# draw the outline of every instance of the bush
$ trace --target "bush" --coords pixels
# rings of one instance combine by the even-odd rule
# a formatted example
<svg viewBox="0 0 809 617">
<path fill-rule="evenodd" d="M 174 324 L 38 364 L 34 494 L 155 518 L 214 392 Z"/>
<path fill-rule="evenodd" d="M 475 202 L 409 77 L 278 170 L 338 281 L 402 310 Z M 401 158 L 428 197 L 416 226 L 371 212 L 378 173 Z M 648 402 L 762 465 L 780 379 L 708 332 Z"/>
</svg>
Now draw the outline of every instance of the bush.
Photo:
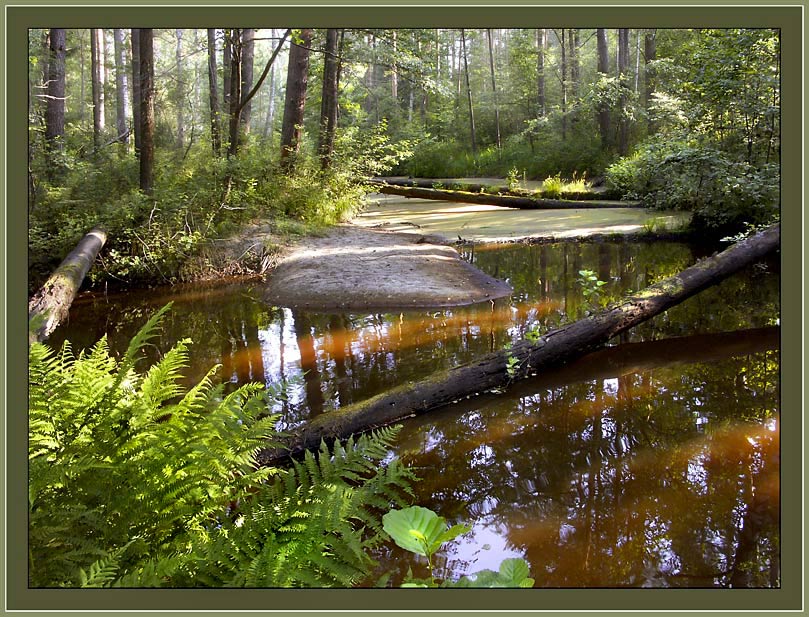
<svg viewBox="0 0 809 617">
<path fill-rule="evenodd" d="M 753 166 L 743 161 L 734 160 L 728 154 L 713 147 L 690 142 L 661 140 L 644 144 L 631 155 L 618 161 L 607 169 L 607 183 L 625 197 L 642 200 L 649 208 L 687 210 L 694 213 L 693 226 L 697 229 L 713 229 L 725 232 L 743 227 L 743 223 L 758 224 L 765 223 L 778 213 L 780 202 L 780 170 L 777 165 Z"/>
</svg>

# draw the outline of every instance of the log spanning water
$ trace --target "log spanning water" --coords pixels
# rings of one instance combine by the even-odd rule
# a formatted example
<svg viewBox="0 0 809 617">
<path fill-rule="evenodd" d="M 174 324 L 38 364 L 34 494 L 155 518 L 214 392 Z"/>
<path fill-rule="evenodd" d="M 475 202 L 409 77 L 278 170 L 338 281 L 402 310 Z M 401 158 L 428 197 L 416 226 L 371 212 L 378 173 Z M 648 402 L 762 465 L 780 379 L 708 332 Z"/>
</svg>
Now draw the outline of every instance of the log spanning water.
<svg viewBox="0 0 809 617">
<path fill-rule="evenodd" d="M 643 208 L 642 203 L 635 201 L 599 200 L 592 199 L 584 200 L 538 198 L 455 190 L 392 185 L 384 182 L 369 181 L 369 185 L 380 193 L 406 197 L 496 206 L 519 209 L 594 209 L 617 208 Z"/>
<path fill-rule="evenodd" d="M 536 342 L 520 341 L 511 348 L 486 355 L 477 360 L 436 374 L 422 381 L 407 383 L 362 402 L 317 417 L 291 436 L 285 444 L 286 450 L 264 451 L 259 458 L 265 465 L 289 455 L 319 446 L 321 440 L 339 439 L 433 410 L 475 394 L 508 387 L 514 382 L 564 365 L 602 347 L 612 338 L 678 304 L 699 292 L 721 281 L 780 247 L 780 226 L 774 225 L 766 230 L 746 239 L 711 257 L 700 261 L 683 271 L 615 303 L 598 313 L 549 332 Z"/>
</svg>

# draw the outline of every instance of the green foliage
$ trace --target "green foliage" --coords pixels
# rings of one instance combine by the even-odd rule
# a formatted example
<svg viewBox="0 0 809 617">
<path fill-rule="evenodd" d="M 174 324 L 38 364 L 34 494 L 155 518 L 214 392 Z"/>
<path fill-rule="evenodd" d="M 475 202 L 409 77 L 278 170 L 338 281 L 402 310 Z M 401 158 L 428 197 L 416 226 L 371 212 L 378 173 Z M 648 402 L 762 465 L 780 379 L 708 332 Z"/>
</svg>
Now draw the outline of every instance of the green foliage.
<svg viewBox="0 0 809 617">
<path fill-rule="evenodd" d="M 579 270 L 579 277 L 575 280 L 582 288 L 582 292 L 586 299 L 591 303 L 597 303 L 601 297 L 601 288 L 608 283 L 604 281 L 599 280 L 597 274 L 591 270 Z"/>
<path fill-rule="evenodd" d="M 608 183 L 627 197 L 641 200 L 650 207 L 661 209 L 680 209 L 693 211 L 699 226 L 726 229 L 738 227 L 744 222 L 758 224 L 767 222 L 778 213 L 780 201 L 780 171 L 777 165 L 767 165 L 757 168 L 746 162 L 734 160 L 726 153 L 713 147 L 685 141 L 659 141 L 647 143 L 630 156 L 620 160 L 607 170 Z"/>
<path fill-rule="evenodd" d="M 379 515 L 393 504 L 401 506 L 415 476 L 397 461 L 378 469 L 397 430 L 388 429 L 309 455 L 289 469 L 256 466 L 259 450 L 274 446 L 276 418 L 267 414 L 269 398 L 260 384 L 248 384 L 228 393 L 210 381 L 215 368 L 188 390 L 182 384 L 182 370 L 188 365 L 188 341 L 179 342 L 145 373 L 137 369 L 143 349 L 157 336 L 165 306 L 133 338 L 122 360 L 111 357 L 105 338 L 77 357 L 67 342 L 58 353 L 41 344 L 32 344 L 29 356 L 29 583 L 35 587 L 72 586 L 347 585 L 361 579 L 371 562 L 367 552 L 384 538 Z"/>
<path fill-rule="evenodd" d="M 383 516 L 384 528 L 398 546 L 413 553 L 427 557 L 430 575 L 430 579 L 414 579 L 411 574 L 402 586 L 420 588 L 439 587 L 533 587 L 534 580 L 528 577 L 529 571 L 528 564 L 522 559 L 507 559 L 502 562 L 498 572 L 483 570 L 468 577 L 464 576 L 458 581 L 445 580 L 438 584 L 434 576 L 432 558 L 446 543 L 471 530 L 471 526 L 467 524 L 458 524 L 448 527 L 446 520 L 431 510 L 418 506 L 413 506 L 408 508 L 393 510 Z"/>
</svg>

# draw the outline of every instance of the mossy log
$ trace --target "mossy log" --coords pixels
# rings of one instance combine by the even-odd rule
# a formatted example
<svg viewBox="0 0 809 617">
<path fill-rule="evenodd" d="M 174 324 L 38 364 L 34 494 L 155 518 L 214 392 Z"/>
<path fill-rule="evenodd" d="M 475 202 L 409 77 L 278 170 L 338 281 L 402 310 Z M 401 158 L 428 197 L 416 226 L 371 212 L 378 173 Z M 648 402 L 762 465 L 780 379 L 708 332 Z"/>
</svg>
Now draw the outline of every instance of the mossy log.
<svg viewBox="0 0 809 617">
<path fill-rule="evenodd" d="M 538 198 L 464 191 L 404 186 L 396 186 L 381 182 L 370 181 L 369 184 L 379 193 L 395 195 L 411 198 L 415 198 L 498 206 L 519 209 L 593 209 L 616 208 L 643 208 L 642 203 L 635 201 L 601 200 L 583 200 Z"/>
<path fill-rule="evenodd" d="M 370 180 L 372 184 L 386 184 L 392 186 L 425 188 L 429 189 L 434 188 L 478 193 L 483 192 L 494 195 L 539 198 L 543 197 L 540 191 L 527 189 L 518 187 L 512 188 L 506 185 L 492 185 L 488 184 L 447 181 L 442 182 L 434 179 L 412 178 L 395 178 L 378 177 Z M 566 200 L 580 201 L 603 200 L 612 198 L 615 192 L 609 192 L 586 190 L 565 192 Z"/>
<path fill-rule="evenodd" d="M 88 232 L 29 301 L 29 344 L 34 341 L 43 342 L 67 316 L 71 304 L 94 260 L 107 239 L 107 231 L 100 227 L 96 227 Z"/>
<path fill-rule="evenodd" d="M 299 429 L 286 443 L 286 451 L 264 451 L 259 459 L 265 463 L 318 446 L 321 440 L 339 439 L 436 409 L 472 395 L 505 388 L 515 382 L 562 366 L 600 348 L 614 337 L 680 303 L 699 292 L 718 283 L 780 247 L 780 225 L 774 225 L 678 273 L 609 306 L 596 314 L 548 332 L 535 343 L 520 341 L 511 348 L 488 354 L 476 360 L 445 371 L 441 371 L 422 381 L 406 383 L 362 402 L 319 416 Z"/>
</svg>

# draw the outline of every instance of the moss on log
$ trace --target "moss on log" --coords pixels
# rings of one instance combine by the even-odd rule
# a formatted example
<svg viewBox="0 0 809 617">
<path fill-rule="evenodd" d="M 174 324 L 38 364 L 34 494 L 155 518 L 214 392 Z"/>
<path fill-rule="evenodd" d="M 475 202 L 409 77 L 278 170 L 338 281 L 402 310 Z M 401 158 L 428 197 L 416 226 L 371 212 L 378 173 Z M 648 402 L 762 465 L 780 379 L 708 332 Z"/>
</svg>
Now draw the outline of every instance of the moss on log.
<svg viewBox="0 0 809 617">
<path fill-rule="evenodd" d="M 396 186 L 381 182 L 370 181 L 369 185 L 374 187 L 377 192 L 405 197 L 487 205 L 519 209 L 593 209 L 616 208 L 643 208 L 642 203 L 635 201 L 600 200 L 590 200 L 580 201 L 568 199 L 559 199 L 524 197 L 508 195 L 481 193 L 475 193 L 466 191 L 400 186 Z"/>
<path fill-rule="evenodd" d="M 96 227 L 88 232 L 29 301 L 29 344 L 34 341 L 42 342 L 49 336 L 67 315 L 71 304 L 94 260 L 107 239 L 107 233 L 102 227 Z"/>
</svg>

